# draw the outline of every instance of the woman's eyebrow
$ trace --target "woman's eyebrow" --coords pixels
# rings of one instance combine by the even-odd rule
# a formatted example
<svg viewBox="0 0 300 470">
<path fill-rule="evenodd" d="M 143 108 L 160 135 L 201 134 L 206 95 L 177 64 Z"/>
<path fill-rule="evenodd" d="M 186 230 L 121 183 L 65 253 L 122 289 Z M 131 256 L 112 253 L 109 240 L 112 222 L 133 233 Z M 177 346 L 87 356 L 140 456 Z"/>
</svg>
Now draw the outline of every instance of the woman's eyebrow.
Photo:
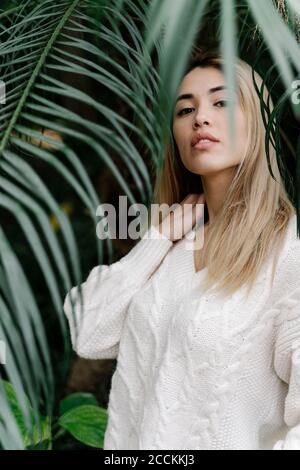
<svg viewBox="0 0 300 470">
<path fill-rule="evenodd" d="M 179 95 L 176 100 L 176 103 L 181 100 L 189 99 L 193 99 L 194 97 L 194 95 L 190 93 L 186 93 L 186 94 Z M 211 88 L 208 90 L 208 94 L 211 94 L 216 92 L 222 90 L 226 89 L 227 87 L 223 85 L 222 85 L 215 87 Z"/>
</svg>

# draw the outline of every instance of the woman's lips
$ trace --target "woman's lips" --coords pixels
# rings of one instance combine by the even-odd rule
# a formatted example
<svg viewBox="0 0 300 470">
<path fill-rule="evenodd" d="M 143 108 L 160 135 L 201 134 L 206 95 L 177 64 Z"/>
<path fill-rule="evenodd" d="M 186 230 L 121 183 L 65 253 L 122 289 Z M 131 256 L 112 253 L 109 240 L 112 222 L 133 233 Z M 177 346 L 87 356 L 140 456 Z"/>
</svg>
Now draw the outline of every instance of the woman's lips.
<svg viewBox="0 0 300 470">
<path fill-rule="evenodd" d="M 200 149 L 207 149 L 218 143 L 219 142 L 208 140 L 200 140 L 197 144 L 192 147 L 193 150 Z"/>
</svg>

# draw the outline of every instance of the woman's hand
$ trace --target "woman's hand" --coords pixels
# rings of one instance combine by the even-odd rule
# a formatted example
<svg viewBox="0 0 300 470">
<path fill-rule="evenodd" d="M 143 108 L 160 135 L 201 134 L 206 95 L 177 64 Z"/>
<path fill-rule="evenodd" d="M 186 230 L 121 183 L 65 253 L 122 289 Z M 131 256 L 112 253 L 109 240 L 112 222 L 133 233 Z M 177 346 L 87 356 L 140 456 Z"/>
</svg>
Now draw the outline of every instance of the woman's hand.
<svg viewBox="0 0 300 470">
<path fill-rule="evenodd" d="M 203 192 L 202 194 L 188 194 L 176 209 L 167 215 L 158 226 L 159 232 L 167 237 L 172 241 L 182 239 L 185 234 L 189 232 L 199 220 L 204 219 L 204 207 L 198 204 L 204 204 L 205 200 L 205 196 Z M 187 203 L 187 206 L 182 206 Z"/>
</svg>

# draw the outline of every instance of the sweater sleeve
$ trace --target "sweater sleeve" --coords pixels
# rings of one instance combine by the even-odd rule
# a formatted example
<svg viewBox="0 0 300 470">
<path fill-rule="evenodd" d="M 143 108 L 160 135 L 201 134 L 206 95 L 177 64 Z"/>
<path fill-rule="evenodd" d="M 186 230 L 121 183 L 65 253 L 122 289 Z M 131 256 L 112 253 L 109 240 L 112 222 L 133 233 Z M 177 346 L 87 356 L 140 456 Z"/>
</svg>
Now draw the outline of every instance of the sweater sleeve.
<svg viewBox="0 0 300 470">
<path fill-rule="evenodd" d="M 110 265 L 100 265 L 93 268 L 84 283 L 71 289 L 66 295 L 63 308 L 69 323 L 72 347 L 80 357 L 91 359 L 117 358 L 121 331 L 128 307 L 135 293 L 139 291 L 159 265 L 173 244 L 171 240 L 160 233 L 155 225 L 151 225 L 144 235 L 132 249 L 120 260 Z M 82 294 L 81 300 L 79 294 L 80 289 Z"/>
<path fill-rule="evenodd" d="M 272 450 L 300 450 L 300 296 L 299 289 L 289 296 L 289 297 L 280 315 L 281 320 L 278 324 L 276 337 L 274 359 L 274 367 L 279 378 L 288 384 L 288 392 L 285 399 L 284 419 L 289 429 L 284 439 L 276 442 Z"/>
</svg>

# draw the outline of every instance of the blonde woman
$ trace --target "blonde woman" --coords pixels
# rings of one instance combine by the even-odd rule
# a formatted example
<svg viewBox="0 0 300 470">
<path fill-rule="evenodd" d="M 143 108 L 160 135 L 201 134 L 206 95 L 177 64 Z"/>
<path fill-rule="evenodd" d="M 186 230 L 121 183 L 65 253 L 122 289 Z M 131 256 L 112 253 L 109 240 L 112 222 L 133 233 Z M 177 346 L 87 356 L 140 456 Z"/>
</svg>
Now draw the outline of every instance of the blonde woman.
<svg viewBox="0 0 300 470">
<path fill-rule="evenodd" d="M 80 304 L 77 286 L 66 297 L 64 308 L 69 321 L 73 348 L 79 356 L 91 359 L 117 358 L 117 366 L 112 378 L 104 449 L 223 450 L 300 450 L 300 289 L 298 284 L 300 273 L 300 241 L 297 236 L 296 215 L 282 184 L 274 149 L 269 150 L 274 180 L 268 168 L 265 147 L 265 133 L 259 99 L 255 91 L 251 67 L 241 60 L 236 63 L 237 90 L 234 99 L 236 138 L 231 138 L 226 108 L 229 98 L 222 67 L 222 58 L 211 53 L 190 62 L 181 81 L 173 114 L 171 138 L 167 149 L 163 168 L 156 180 L 154 203 L 180 204 L 158 224 L 152 221 L 150 228 L 126 256 L 111 265 L 94 266 L 82 288 L 84 303 Z M 200 229 L 205 241 L 199 249 L 186 249 L 191 234 L 198 235 Z M 205 206 L 204 220 L 196 230 L 196 206 Z M 183 221 L 183 203 L 190 203 L 188 217 Z M 255 73 L 256 84 L 261 85 L 261 78 Z M 78 324 L 77 335 L 73 312 Z"/>
</svg>

